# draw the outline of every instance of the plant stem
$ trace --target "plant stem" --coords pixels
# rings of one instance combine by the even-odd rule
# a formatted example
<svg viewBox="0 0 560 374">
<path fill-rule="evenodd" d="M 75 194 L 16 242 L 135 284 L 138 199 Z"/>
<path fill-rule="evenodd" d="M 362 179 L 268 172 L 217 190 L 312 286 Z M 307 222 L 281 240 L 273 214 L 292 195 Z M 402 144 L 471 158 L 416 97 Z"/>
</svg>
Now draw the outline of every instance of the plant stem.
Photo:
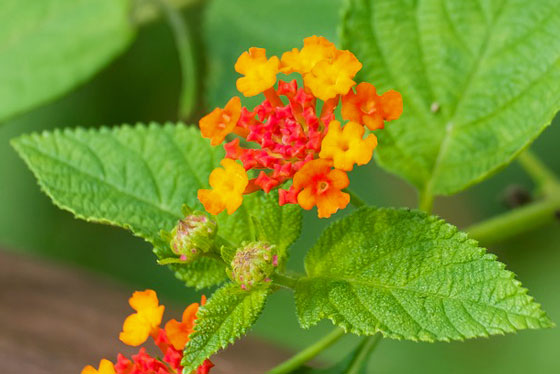
<svg viewBox="0 0 560 374">
<path fill-rule="evenodd" d="M 553 194 L 560 191 L 560 182 L 554 173 L 539 160 L 530 150 L 527 150 L 520 154 L 517 159 L 520 164 L 533 180 L 536 186 L 540 189 L 543 194 Z"/>
<path fill-rule="evenodd" d="M 423 211 L 429 214 L 431 213 L 433 206 L 434 197 L 431 192 L 427 187 L 419 192 L 418 204 L 418 208 Z"/>
<path fill-rule="evenodd" d="M 298 368 L 316 356 L 322 351 L 330 346 L 343 336 L 344 332 L 341 328 L 337 328 L 312 345 L 303 350 L 291 358 L 267 372 L 267 374 L 286 374 Z"/>
<path fill-rule="evenodd" d="M 531 230 L 554 220 L 557 214 L 560 210 L 560 183 L 554 173 L 549 169 L 533 154 L 528 150 L 519 155 L 518 161 L 521 165 L 531 177 L 543 195 L 542 199 L 474 225 L 466 229 L 471 237 L 485 244 L 492 244 Z"/>
<path fill-rule="evenodd" d="M 365 361 L 369 358 L 371 354 L 381 340 L 381 336 L 378 332 L 377 334 L 364 338 L 364 339 L 359 348 L 358 353 L 348 368 L 347 372 L 344 374 L 359 374 L 363 366 Z"/>
<path fill-rule="evenodd" d="M 284 274 L 277 273 L 272 276 L 273 285 L 277 285 L 288 289 L 294 290 L 297 282 L 298 277 L 294 277 Z"/>
<path fill-rule="evenodd" d="M 560 193 L 559 195 L 548 197 L 539 201 L 508 212 L 474 225 L 466 229 L 470 236 L 486 245 L 498 242 L 517 235 L 531 230 L 554 220 L 556 216 L 556 212 L 560 210 Z"/>
<path fill-rule="evenodd" d="M 345 189 L 344 192 L 348 193 L 350 196 L 350 202 L 355 208 L 359 208 L 367 205 L 364 200 L 361 199 L 357 194 L 352 191 L 348 189 Z"/>
<path fill-rule="evenodd" d="M 178 115 L 180 119 L 187 119 L 191 117 L 195 107 L 197 94 L 197 89 L 199 85 L 196 69 L 196 62 L 192 36 L 189 27 L 184 21 L 181 12 L 168 3 L 169 0 L 155 0 L 160 6 L 168 21 L 170 27 L 173 33 L 180 64 L 182 77 L 182 83 L 179 104 Z"/>
</svg>

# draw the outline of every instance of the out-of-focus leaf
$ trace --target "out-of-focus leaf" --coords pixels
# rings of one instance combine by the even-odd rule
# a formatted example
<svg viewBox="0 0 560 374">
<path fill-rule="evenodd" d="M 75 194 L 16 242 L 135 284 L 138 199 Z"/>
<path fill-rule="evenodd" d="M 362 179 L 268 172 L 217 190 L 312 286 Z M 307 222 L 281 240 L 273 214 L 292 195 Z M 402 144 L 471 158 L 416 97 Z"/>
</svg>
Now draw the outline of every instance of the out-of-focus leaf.
<svg viewBox="0 0 560 374">
<path fill-rule="evenodd" d="M 134 29 L 129 20 L 129 0 L 39 0 L 35 1 L 3 0 L 0 4 L 0 121 L 41 104 L 48 100 L 58 97 L 88 79 L 124 50 L 130 43 L 134 34 Z"/>
<path fill-rule="evenodd" d="M 240 95 L 236 90 L 235 81 L 239 76 L 234 70 L 234 64 L 241 53 L 253 46 L 267 48 L 267 54 L 275 54 L 279 56 L 284 52 L 303 45 L 303 38 L 313 35 L 322 35 L 335 43 L 338 25 L 338 17 L 341 0 L 269 0 L 265 1 L 243 0 L 212 0 L 206 11 L 205 39 L 208 50 L 208 79 L 206 83 L 208 104 L 212 106 L 224 106 L 231 96 Z"/>
</svg>

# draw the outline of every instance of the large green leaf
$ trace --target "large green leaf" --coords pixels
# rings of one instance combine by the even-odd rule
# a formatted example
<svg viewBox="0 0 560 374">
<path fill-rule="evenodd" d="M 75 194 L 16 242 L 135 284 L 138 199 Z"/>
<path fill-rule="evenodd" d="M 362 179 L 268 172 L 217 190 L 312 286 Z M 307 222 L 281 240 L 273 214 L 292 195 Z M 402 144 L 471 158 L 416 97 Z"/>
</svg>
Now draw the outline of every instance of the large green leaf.
<svg viewBox="0 0 560 374">
<path fill-rule="evenodd" d="M 402 118 L 379 133 L 378 161 L 383 167 L 404 177 L 418 188 L 429 194 L 452 194 L 480 181 L 509 162 L 544 130 L 560 107 L 560 3 L 556 0 L 415 0 L 349 0 L 342 22 L 342 45 L 356 53 L 364 65 L 360 79 L 374 83 L 382 91 L 394 88 L 403 94 L 404 110 Z"/>
<path fill-rule="evenodd" d="M 203 209 L 197 198 L 197 190 L 208 186 L 208 175 L 218 165 L 224 154 L 222 147 L 211 147 L 208 141 L 202 138 L 198 130 L 184 125 L 164 125 L 150 124 L 98 130 L 67 130 L 25 135 L 12 141 L 14 146 L 36 176 L 42 189 L 51 197 L 56 205 L 75 214 L 78 218 L 124 227 L 153 244 L 156 255 L 160 258 L 174 257 L 168 245 L 160 236 L 160 230 L 170 231 L 182 217 L 181 206 L 185 204 L 197 209 Z M 282 254 L 297 237 L 301 226 L 301 211 L 295 206 L 279 207 L 276 194 L 264 195 L 256 193 L 246 197 L 243 205 L 231 217 L 224 212 L 217 217 L 219 234 L 235 244 L 252 240 L 255 233 L 251 231 L 252 217 L 256 217 L 264 228 L 268 240 L 278 246 Z M 207 258 L 202 258 L 189 265 L 179 264 L 170 265 L 178 277 L 191 286 L 205 287 L 220 283 L 227 278 L 223 262 Z"/>
<path fill-rule="evenodd" d="M 309 327 L 325 317 L 352 333 L 370 335 L 379 332 L 390 338 L 428 341 L 464 339 L 516 331 L 520 329 L 549 327 L 553 324 L 510 272 L 504 269 L 504 265 L 456 228 L 433 216 L 429 216 L 421 212 L 402 209 L 386 209 L 364 208 L 330 226 L 308 254 L 305 261 L 307 276 L 299 280 L 296 287 L 296 302 L 300 321 L 303 327 Z"/>
<path fill-rule="evenodd" d="M 256 288 L 249 291 L 242 290 L 239 285 L 230 283 L 214 293 L 205 306 L 200 309 L 196 322 L 195 330 L 185 348 L 185 353 L 183 358 L 184 372 L 189 373 L 195 370 L 207 358 L 245 334 L 248 329 L 252 326 L 262 311 L 269 292 L 269 287 Z"/>
<path fill-rule="evenodd" d="M 129 21 L 129 0 L 44 0 L 36 1 L 2 0 L 0 4 L 0 122 L 10 116 L 31 108 L 60 95 L 85 81 L 125 49 L 132 39 L 134 30 Z"/>
<path fill-rule="evenodd" d="M 241 95 L 236 91 L 235 80 L 240 77 L 234 70 L 234 64 L 241 53 L 253 46 L 266 48 L 268 54 L 275 54 L 279 56 L 284 52 L 303 45 L 303 38 L 316 34 L 324 36 L 335 43 L 338 24 L 338 17 L 341 0 L 271 0 L 254 2 L 254 0 L 212 0 L 206 10 L 205 29 L 204 36 L 208 50 L 207 98 L 210 105 L 223 107 L 232 95 Z"/>
<path fill-rule="evenodd" d="M 11 142 L 36 176 L 42 189 L 50 196 L 56 205 L 75 214 L 79 218 L 91 221 L 111 224 L 129 229 L 135 234 L 152 243 L 158 256 L 167 250 L 168 244 L 161 239 L 160 230 L 171 230 L 178 220 L 182 218 L 181 208 L 183 204 L 199 207 L 195 192 L 200 188 L 206 186 L 209 173 L 216 166 L 223 155 L 223 150 L 218 147 L 211 147 L 208 141 L 201 138 L 197 129 L 179 125 L 167 124 L 163 126 L 151 125 L 124 126 L 113 129 L 88 130 L 80 129 L 49 132 L 22 136 Z M 172 266 L 178 276 L 191 286 L 203 287 L 218 283 L 226 278 L 223 263 L 205 258 L 188 265 Z"/>
</svg>

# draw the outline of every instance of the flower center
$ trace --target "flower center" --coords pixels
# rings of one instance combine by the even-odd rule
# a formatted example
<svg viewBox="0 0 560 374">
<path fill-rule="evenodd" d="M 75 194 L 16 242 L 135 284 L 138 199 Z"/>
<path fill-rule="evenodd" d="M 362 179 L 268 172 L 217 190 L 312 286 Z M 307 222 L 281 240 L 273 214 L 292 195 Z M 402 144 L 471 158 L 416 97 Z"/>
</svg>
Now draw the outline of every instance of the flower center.
<svg viewBox="0 0 560 374">
<path fill-rule="evenodd" d="M 325 181 L 320 181 L 318 184 L 318 192 L 320 193 L 324 193 L 329 187 L 329 183 Z"/>
</svg>

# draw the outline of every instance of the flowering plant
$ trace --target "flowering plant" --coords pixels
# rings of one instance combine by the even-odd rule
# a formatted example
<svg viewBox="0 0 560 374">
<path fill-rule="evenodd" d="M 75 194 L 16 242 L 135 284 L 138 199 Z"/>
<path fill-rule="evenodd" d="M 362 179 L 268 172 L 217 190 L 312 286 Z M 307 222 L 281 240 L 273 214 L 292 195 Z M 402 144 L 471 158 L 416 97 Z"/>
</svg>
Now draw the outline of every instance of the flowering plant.
<svg viewBox="0 0 560 374">
<path fill-rule="evenodd" d="M 210 357 L 245 334 L 256 321 L 272 292 L 292 292 L 299 324 L 306 329 L 327 318 L 337 327 L 330 335 L 268 372 L 272 374 L 294 373 L 359 373 L 380 337 L 428 342 L 462 340 L 554 325 L 506 266 L 478 244 L 494 242 L 555 218 L 554 211 L 560 208 L 560 181 L 529 152 L 518 158 L 542 188 L 543 200 L 461 231 L 431 213 L 434 196 L 455 193 L 483 179 L 515 157 L 550 121 L 560 103 L 559 96 L 536 86 L 516 91 L 513 99 L 505 87 L 516 86 L 520 74 L 499 73 L 511 84 L 498 83 L 491 88 L 503 91 L 487 104 L 488 88 L 480 76 L 497 64 L 483 53 L 468 74 L 449 74 L 448 80 L 431 88 L 429 78 L 408 79 L 418 68 L 418 59 L 431 59 L 431 68 L 443 77 L 456 61 L 445 54 L 457 48 L 456 41 L 429 39 L 442 45 L 425 57 L 421 50 L 400 48 L 397 42 L 385 49 L 357 31 L 370 14 L 387 10 L 367 0 L 349 2 L 342 29 L 343 50 L 321 36 L 305 37 L 303 46 L 269 58 L 264 48 L 252 48 L 240 55 L 234 67 L 240 75 L 235 86 L 244 97 L 265 96 L 262 102 L 250 109 L 238 95 L 199 119 L 198 128 L 177 124 L 124 126 L 113 129 L 60 131 L 18 137 L 13 144 L 56 204 L 81 218 L 125 227 L 152 244 L 159 264 L 166 265 L 190 288 L 220 287 L 207 299 L 187 307 L 181 322 L 171 320 L 161 329 L 163 309 L 153 291 L 135 292 L 129 303 L 136 312 L 125 320 L 120 340 L 136 347 L 152 337 L 163 357 L 150 356 L 143 348 L 131 360 L 119 355 L 115 364 L 103 359 L 97 369 L 87 366 L 82 374 L 206 373 L 212 368 Z M 350 190 L 349 172 L 372 161 L 375 151 L 378 164 L 406 178 L 419 192 L 419 209 L 371 207 Z M 303 273 L 293 272 L 287 264 L 290 249 L 302 232 L 302 211 L 316 208 L 318 218 L 345 215 L 331 224 L 306 253 Z M 346 333 L 363 336 L 363 342 L 343 361 L 327 371 L 311 370 L 305 363 Z M 395 64 L 404 68 L 401 77 L 382 55 L 402 54 Z M 545 54 L 543 47 L 522 38 L 526 50 Z M 534 110 L 537 95 L 545 96 L 547 105 Z M 534 125 L 528 125 L 523 110 L 533 110 Z M 530 62 L 520 61 L 516 69 L 530 68 Z M 511 119 L 511 133 L 499 126 Z M 463 81 L 465 94 L 455 89 Z M 559 71 L 555 61 L 549 71 Z M 397 28 L 403 38 L 411 36 Z M 464 83 L 465 75 L 475 83 Z"/>
</svg>

